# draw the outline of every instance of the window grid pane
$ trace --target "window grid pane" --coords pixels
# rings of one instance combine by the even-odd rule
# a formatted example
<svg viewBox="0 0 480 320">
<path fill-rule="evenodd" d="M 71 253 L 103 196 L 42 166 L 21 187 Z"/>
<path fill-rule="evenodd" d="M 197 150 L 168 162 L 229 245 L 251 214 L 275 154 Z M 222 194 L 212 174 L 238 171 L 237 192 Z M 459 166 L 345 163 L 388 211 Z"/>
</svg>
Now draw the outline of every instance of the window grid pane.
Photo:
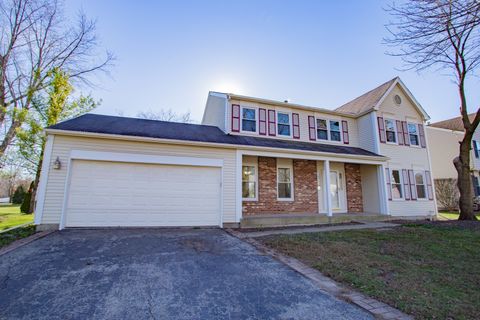
<svg viewBox="0 0 480 320">
<path fill-rule="evenodd" d="M 385 125 L 387 142 L 397 143 L 396 142 L 396 132 L 395 125 L 394 121 L 390 120 L 385 120 Z"/>
</svg>

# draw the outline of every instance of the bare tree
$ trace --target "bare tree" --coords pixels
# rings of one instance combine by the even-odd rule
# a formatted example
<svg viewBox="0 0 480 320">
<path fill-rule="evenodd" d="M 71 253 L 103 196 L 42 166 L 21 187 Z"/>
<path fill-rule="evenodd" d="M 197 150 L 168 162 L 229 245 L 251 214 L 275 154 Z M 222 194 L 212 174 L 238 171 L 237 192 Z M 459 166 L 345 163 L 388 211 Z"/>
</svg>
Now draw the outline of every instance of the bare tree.
<svg viewBox="0 0 480 320">
<path fill-rule="evenodd" d="M 158 111 L 154 111 L 150 110 L 137 113 L 137 117 L 140 118 L 154 120 L 167 121 L 187 123 L 191 123 L 194 121 L 191 117 L 191 113 L 187 112 L 182 114 L 179 114 L 170 109 L 167 110 L 161 109 Z"/>
<path fill-rule="evenodd" d="M 83 14 L 79 15 L 77 23 L 73 24 L 65 19 L 61 0 L 1 0 L 0 5 L 0 158 L 4 154 L 6 149 L 14 140 L 17 130 L 23 123 L 31 107 L 34 95 L 45 88 L 49 74 L 54 68 L 60 68 L 69 74 L 72 79 L 78 79 L 89 83 L 87 76 L 97 71 L 106 71 L 113 59 L 112 55 L 106 52 L 104 57 L 99 60 L 97 50 L 99 46 L 96 38 L 94 21 L 88 20 Z"/>
<path fill-rule="evenodd" d="M 459 107 L 464 129 L 464 137 L 459 146 L 459 156 L 455 158 L 453 162 L 458 174 L 457 182 L 460 193 L 459 203 L 460 213 L 459 220 L 476 220 L 473 210 L 472 189 L 470 174 L 470 153 L 472 142 L 472 137 L 480 121 L 480 109 L 477 108 L 475 116 L 471 122 L 469 118 L 467 105 L 466 80 L 478 69 L 480 62 L 480 1 L 476 0 L 409 0 L 398 6 L 392 5 L 387 9 L 395 21 L 386 26 L 392 36 L 385 39 L 386 43 L 398 50 L 388 54 L 402 57 L 407 67 L 419 71 L 431 68 L 449 71 L 448 75 L 453 78 L 456 84 L 459 96 Z"/>
</svg>

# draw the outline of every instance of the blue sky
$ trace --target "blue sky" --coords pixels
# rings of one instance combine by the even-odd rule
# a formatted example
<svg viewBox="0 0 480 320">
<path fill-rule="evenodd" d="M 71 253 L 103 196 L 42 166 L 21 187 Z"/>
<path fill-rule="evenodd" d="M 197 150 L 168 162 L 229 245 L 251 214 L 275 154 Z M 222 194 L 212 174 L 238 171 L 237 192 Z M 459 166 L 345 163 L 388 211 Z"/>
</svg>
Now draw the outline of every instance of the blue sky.
<svg viewBox="0 0 480 320">
<path fill-rule="evenodd" d="M 288 99 L 292 102 L 320 107 L 334 108 L 394 77 L 399 75 L 434 121 L 457 116 L 459 104 L 456 89 L 450 78 L 432 70 L 419 74 L 414 71 L 400 71 L 402 63 L 399 58 L 386 55 L 382 39 L 388 34 L 384 26 L 390 17 L 382 10 L 388 2 L 376 1 L 148 1 L 66 0 L 67 12 L 72 15 L 82 9 L 89 17 L 97 20 L 97 29 L 102 45 L 118 57 L 110 76 L 97 79 L 98 88 L 83 90 L 104 101 L 95 112 L 105 114 L 120 114 L 134 116 L 140 111 L 171 109 L 179 113 L 190 112 L 195 121 L 201 120 L 208 90 L 230 92 L 278 100 Z M 479 78 L 471 78 L 468 88 L 470 111 L 474 111 L 480 104 Z"/>
</svg>

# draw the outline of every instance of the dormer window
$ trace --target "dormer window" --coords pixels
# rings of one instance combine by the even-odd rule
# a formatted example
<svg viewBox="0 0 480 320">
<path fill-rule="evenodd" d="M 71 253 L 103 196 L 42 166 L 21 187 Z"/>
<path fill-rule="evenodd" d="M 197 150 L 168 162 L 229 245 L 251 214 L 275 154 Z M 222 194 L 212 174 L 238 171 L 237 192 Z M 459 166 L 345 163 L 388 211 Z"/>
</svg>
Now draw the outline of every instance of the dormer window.
<svg viewBox="0 0 480 320">
<path fill-rule="evenodd" d="M 328 140 L 328 132 L 327 121 L 323 119 L 318 119 L 316 120 L 317 124 L 317 139 L 322 140 Z"/>
<path fill-rule="evenodd" d="M 340 122 L 338 121 L 334 121 L 330 120 L 330 140 L 335 141 L 341 141 Z"/>
<path fill-rule="evenodd" d="M 290 125 L 291 127 L 290 120 L 290 115 L 287 113 L 278 112 L 277 117 L 277 129 L 278 135 L 283 136 L 291 136 L 291 130 Z"/>
<path fill-rule="evenodd" d="M 256 132 L 256 110 L 252 108 L 244 108 L 246 107 L 242 108 L 242 131 L 249 132 Z"/>
</svg>

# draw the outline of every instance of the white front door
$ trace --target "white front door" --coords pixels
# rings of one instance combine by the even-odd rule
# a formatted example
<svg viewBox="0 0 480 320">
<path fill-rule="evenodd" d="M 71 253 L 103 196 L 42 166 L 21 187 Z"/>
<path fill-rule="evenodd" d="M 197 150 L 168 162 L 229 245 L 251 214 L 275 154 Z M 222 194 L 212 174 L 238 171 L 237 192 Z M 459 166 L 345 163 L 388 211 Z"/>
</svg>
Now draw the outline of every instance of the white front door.
<svg viewBox="0 0 480 320">
<path fill-rule="evenodd" d="M 330 174 L 330 192 L 332 207 L 332 209 L 340 209 L 340 205 L 339 186 L 339 175 L 337 171 L 331 171 Z"/>
</svg>

